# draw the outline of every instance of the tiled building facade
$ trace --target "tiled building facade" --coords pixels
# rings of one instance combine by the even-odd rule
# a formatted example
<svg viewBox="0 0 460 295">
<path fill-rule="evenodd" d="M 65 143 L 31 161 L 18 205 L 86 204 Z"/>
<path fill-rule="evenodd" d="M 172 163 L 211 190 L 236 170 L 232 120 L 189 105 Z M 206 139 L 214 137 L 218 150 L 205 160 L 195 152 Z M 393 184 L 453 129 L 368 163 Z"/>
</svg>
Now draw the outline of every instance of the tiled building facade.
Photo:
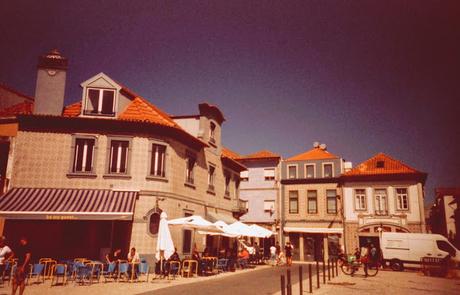
<svg viewBox="0 0 460 295">
<path fill-rule="evenodd" d="M 49 233 L 76 229 L 80 232 L 93 232 L 93 237 L 86 237 L 89 241 L 68 241 L 55 236 L 54 247 L 64 248 L 70 243 L 80 243 L 79 247 L 89 249 L 77 253 L 98 258 L 110 248 L 122 247 L 125 252 L 130 247 L 136 247 L 140 254 L 150 258 L 155 253 L 156 233 L 160 211 L 166 211 L 169 219 L 190 215 L 217 216 L 233 220 L 243 211 L 239 199 L 239 173 L 246 168 L 233 159 L 228 151 L 221 145 L 221 128 L 225 118 L 217 107 L 205 103 L 199 105 L 199 114 L 187 117 L 197 122 L 192 129 L 183 117 L 171 117 L 134 92 L 101 73 L 82 83 L 82 100 L 64 108 L 62 113 L 46 112 L 46 103 L 39 113 L 21 115 L 0 120 L 0 134 L 8 146 L 7 174 L 10 192 L 4 196 L 0 214 L 6 221 L 3 232 L 13 236 L 18 232 L 37 238 L 28 228 L 35 229 L 42 227 L 46 239 L 46 228 L 52 228 Z M 36 189 L 51 189 L 50 194 L 59 200 L 53 201 L 66 210 L 72 210 L 63 192 L 67 190 L 81 191 L 90 189 L 95 199 L 112 192 L 135 192 L 136 198 L 131 212 L 110 212 L 112 207 L 105 212 L 91 212 L 84 215 L 79 212 L 65 212 L 58 216 L 50 211 L 34 220 L 28 217 L 29 212 L 13 215 L 11 204 L 22 205 L 20 200 L 13 200 L 15 191 L 21 188 Z M 178 228 L 173 228 L 172 236 L 179 253 L 189 254 L 194 240 L 199 248 L 204 248 L 204 238 Z M 39 72 L 44 70 L 46 75 L 37 84 L 50 82 L 67 68 L 44 63 L 39 66 Z M 82 204 L 83 208 L 91 209 L 91 197 L 81 195 L 82 199 L 87 198 L 88 204 Z M 123 219 L 113 217 L 113 213 L 124 213 Z M 53 100 L 62 104 L 63 98 L 53 96 Z M 47 207 L 38 203 L 34 210 Z M 36 97 L 36 103 L 49 97 Z M 44 256 L 49 255 L 44 248 L 40 248 Z M 56 219 L 64 219 L 72 221 L 56 221 Z M 61 255 L 77 255 L 73 252 Z M 30 196 L 20 196 L 25 199 Z"/>
</svg>

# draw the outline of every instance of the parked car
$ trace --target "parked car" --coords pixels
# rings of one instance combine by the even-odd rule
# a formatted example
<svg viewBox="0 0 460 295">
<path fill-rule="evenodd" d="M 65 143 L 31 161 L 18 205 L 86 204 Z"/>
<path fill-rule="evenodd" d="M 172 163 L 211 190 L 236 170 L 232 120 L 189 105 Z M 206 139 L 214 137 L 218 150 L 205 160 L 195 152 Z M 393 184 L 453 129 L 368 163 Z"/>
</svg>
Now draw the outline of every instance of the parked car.
<svg viewBox="0 0 460 295">
<path fill-rule="evenodd" d="M 449 254 L 456 264 L 460 264 L 460 251 L 453 246 L 444 236 L 437 234 L 400 233 L 391 233 L 383 232 L 381 238 L 380 243 L 384 261 L 390 263 L 390 267 L 394 270 L 399 271 L 403 270 L 405 266 L 419 267 L 423 257 L 446 258 Z"/>
</svg>

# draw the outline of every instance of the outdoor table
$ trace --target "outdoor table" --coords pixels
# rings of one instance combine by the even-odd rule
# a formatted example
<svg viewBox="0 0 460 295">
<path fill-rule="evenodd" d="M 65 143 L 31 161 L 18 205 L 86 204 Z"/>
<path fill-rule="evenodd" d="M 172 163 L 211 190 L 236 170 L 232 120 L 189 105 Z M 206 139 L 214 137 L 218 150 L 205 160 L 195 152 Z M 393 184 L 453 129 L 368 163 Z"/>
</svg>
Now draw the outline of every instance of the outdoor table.
<svg viewBox="0 0 460 295">
<path fill-rule="evenodd" d="M 195 273 L 199 274 L 198 273 L 198 261 L 194 260 L 184 260 L 182 264 L 182 276 L 184 276 L 184 272 L 187 272 L 189 277 L 191 273 L 193 276 L 193 268 L 191 267 L 195 266 Z M 185 267 L 188 266 L 188 268 Z"/>
</svg>

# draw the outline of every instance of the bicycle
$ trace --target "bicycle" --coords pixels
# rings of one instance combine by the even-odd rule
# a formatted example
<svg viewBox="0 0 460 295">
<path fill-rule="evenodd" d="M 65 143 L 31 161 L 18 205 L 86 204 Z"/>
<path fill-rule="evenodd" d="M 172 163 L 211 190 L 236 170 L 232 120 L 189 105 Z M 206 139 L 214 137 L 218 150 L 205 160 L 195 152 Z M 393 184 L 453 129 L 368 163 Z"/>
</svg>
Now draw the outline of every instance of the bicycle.
<svg viewBox="0 0 460 295">
<path fill-rule="evenodd" d="M 378 272 L 378 263 L 373 262 L 363 263 L 361 259 L 356 259 L 356 257 L 354 256 L 349 256 L 347 260 L 344 260 L 341 269 L 344 274 L 353 276 L 361 267 L 365 268 L 367 264 L 367 276 L 372 277 L 376 276 Z M 364 269 L 364 274 L 366 274 L 365 270 Z"/>
</svg>

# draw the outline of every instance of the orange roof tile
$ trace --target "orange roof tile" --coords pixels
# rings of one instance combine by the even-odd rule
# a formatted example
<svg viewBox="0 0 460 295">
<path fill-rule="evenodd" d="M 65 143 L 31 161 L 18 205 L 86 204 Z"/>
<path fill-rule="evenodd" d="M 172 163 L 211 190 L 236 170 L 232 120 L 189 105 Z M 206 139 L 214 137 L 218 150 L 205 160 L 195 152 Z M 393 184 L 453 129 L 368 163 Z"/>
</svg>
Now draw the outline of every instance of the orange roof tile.
<svg viewBox="0 0 460 295">
<path fill-rule="evenodd" d="M 120 120 L 139 121 L 154 123 L 167 126 L 172 127 L 180 128 L 168 115 L 146 100 L 140 97 L 136 97 L 118 117 Z"/>
<path fill-rule="evenodd" d="M 33 110 L 33 102 L 23 101 L 25 102 L 22 102 L 0 110 L 0 117 L 4 117 L 15 116 L 21 114 L 31 114 Z"/>
<path fill-rule="evenodd" d="M 241 156 L 237 153 L 225 147 L 222 147 L 222 156 L 232 159 L 236 159 L 240 157 Z"/>
<path fill-rule="evenodd" d="M 339 157 L 327 151 L 320 148 L 315 148 L 313 149 L 303 153 L 299 154 L 287 159 L 286 161 L 294 161 L 309 160 L 330 159 L 334 159 L 339 158 Z"/>
<path fill-rule="evenodd" d="M 63 113 L 62 115 L 66 117 L 75 117 L 79 116 L 81 112 L 81 108 L 82 104 L 80 100 L 79 102 L 74 103 L 64 107 Z"/>
<path fill-rule="evenodd" d="M 394 174 L 418 174 L 422 173 L 407 165 L 383 153 L 380 153 L 358 165 L 354 168 L 348 172 L 344 173 L 344 176 L 371 175 Z M 383 167 L 377 167 L 379 163 Z"/>
<path fill-rule="evenodd" d="M 262 159 L 277 158 L 279 158 L 281 156 L 268 150 L 260 150 L 262 151 L 255 152 L 255 153 L 240 157 L 239 160 Z"/>
</svg>

